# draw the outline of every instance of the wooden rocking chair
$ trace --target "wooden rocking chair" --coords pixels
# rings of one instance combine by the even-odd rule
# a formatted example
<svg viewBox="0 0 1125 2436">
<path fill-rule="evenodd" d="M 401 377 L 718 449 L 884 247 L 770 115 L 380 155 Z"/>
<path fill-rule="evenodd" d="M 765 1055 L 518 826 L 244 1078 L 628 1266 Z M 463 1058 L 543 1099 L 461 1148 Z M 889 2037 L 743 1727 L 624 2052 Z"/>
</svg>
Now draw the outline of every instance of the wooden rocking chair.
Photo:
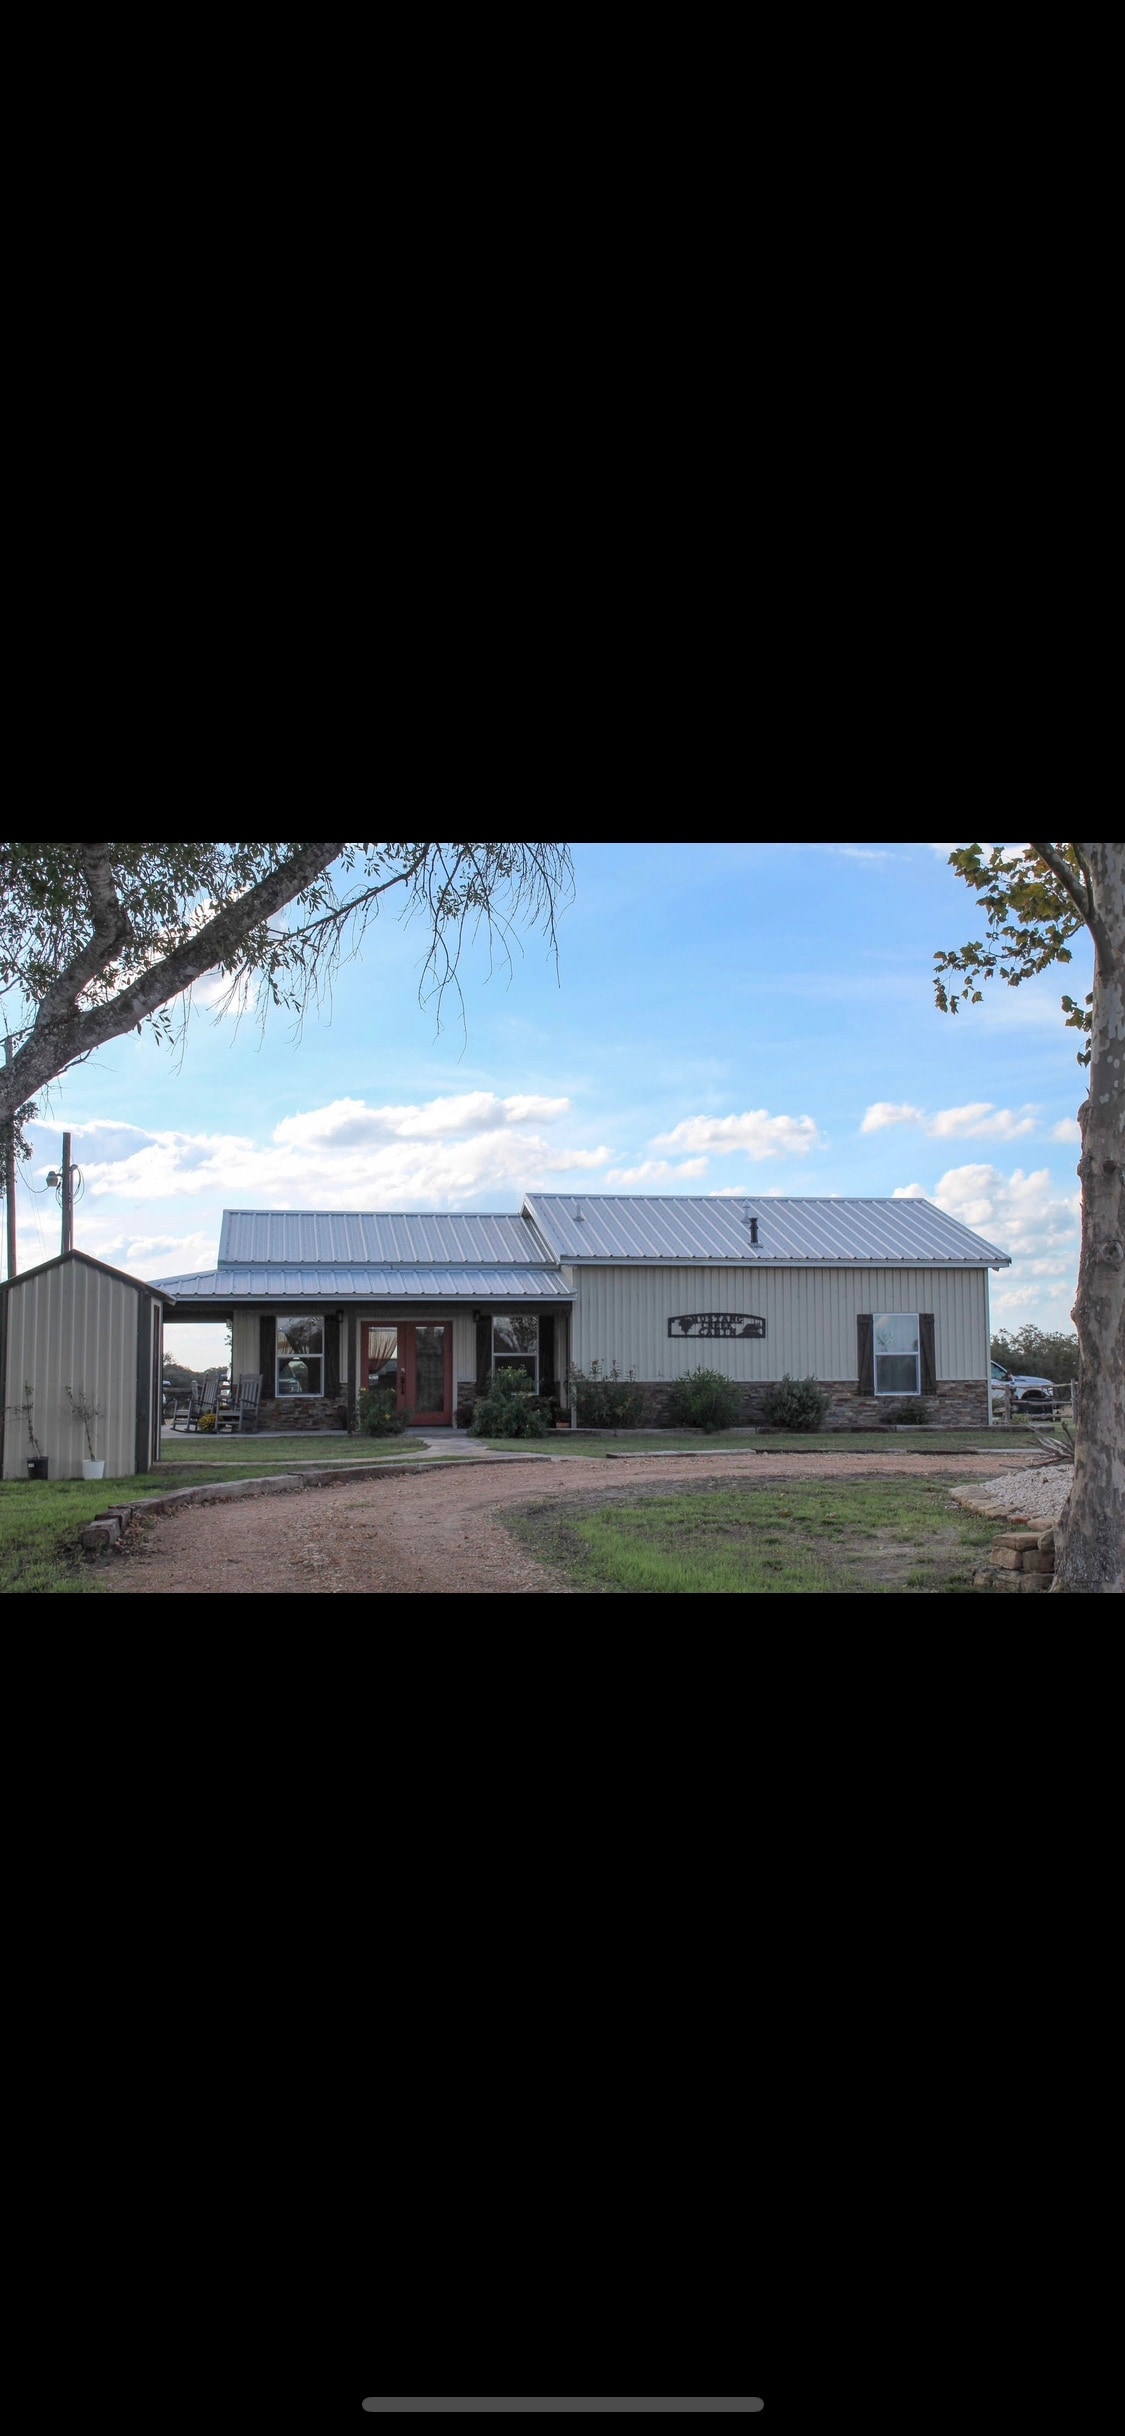
<svg viewBox="0 0 1125 2436">
<path fill-rule="evenodd" d="M 198 1430 L 200 1421 L 206 1413 L 215 1413 L 217 1421 L 221 1374 L 218 1369 L 206 1371 L 202 1380 L 193 1381 L 188 1405 L 183 1412 L 176 1410 L 171 1426 L 173 1431 L 182 1426 L 186 1432 Z"/>
<path fill-rule="evenodd" d="M 230 1403 L 220 1409 L 218 1416 L 218 1427 L 236 1429 L 241 1433 L 258 1430 L 262 1373 L 254 1374 L 240 1374 L 235 1394 Z"/>
</svg>

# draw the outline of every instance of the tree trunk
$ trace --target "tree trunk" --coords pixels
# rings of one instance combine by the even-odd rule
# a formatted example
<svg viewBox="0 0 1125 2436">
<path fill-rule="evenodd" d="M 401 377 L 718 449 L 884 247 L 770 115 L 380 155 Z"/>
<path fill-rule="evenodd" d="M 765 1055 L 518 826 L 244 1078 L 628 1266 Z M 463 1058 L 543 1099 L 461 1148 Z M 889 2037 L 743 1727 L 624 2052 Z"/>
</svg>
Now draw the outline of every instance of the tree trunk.
<svg viewBox="0 0 1125 2436">
<path fill-rule="evenodd" d="M 1125 1589 L 1125 1053 L 1125 848 L 1102 842 L 1076 847 L 1089 878 L 1095 957 L 1089 1096 L 1079 1112 L 1083 1149 L 1077 1170 L 1082 1184 L 1082 1239 L 1077 1299 L 1072 1311 L 1080 1346 L 1080 1400 L 1073 1483 L 1056 1539 L 1053 1592 L 1119 1592 Z"/>
</svg>

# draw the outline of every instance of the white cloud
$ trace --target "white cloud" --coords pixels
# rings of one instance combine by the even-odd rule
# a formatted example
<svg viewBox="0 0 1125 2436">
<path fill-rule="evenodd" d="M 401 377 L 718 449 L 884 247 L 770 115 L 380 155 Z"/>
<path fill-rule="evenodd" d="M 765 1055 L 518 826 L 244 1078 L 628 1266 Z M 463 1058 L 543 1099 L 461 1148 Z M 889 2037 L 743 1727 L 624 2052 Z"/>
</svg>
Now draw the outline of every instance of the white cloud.
<svg viewBox="0 0 1125 2436">
<path fill-rule="evenodd" d="M 705 1172 L 708 1162 L 704 1156 L 674 1164 L 664 1160 L 648 1161 L 632 1168 L 610 1169 L 605 1178 L 605 1186 L 616 1188 L 648 1187 L 676 1177 L 696 1177 Z"/>
<path fill-rule="evenodd" d="M 221 1017 L 237 1017 L 246 1015 L 256 1003 L 256 984 L 246 975 L 235 977 L 228 972 L 222 973 L 215 967 L 191 986 L 190 1000 L 193 1011 L 205 1011 Z"/>
<path fill-rule="evenodd" d="M 652 1147 L 725 1155 L 745 1151 L 760 1159 L 784 1156 L 805 1156 L 811 1150 L 825 1145 L 812 1117 L 771 1116 L 766 1110 L 718 1118 L 700 1115 L 684 1121 L 667 1133 L 652 1137 Z"/>
<path fill-rule="evenodd" d="M 907 1186 L 893 1188 L 892 1198 L 929 1198 L 924 1189 L 919 1183 L 913 1182 Z"/>
<path fill-rule="evenodd" d="M 215 1265 L 218 1246 L 216 1237 L 207 1230 L 180 1236 L 156 1234 L 144 1235 L 120 1234 L 111 1240 L 114 1247 L 98 1254 L 139 1277 L 149 1279 L 168 1274 L 191 1274 Z"/>
<path fill-rule="evenodd" d="M 967 1226 L 980 1232 L 1020 1263 L 1055 1255 L 1070 1266 L 1070 1274 L 1076 1276 L 1080 1234 L 1080 1196 L 1077 1190 L 1062 1195 L 1054 1187 L 1047 1167 L 1028 1174 L 1018 1167 L 1008 1178 L 992 1165 L 966 1165 L 946 1171 L 929 1198 Z"/>
<path fill-rule="evenodd" d="M 136 1204 L 201 1196 L 218 1205 L 275 1208 L 395 1208 L 454 1207 L 486 1191 L 517 1204 L 524 1191 L 543 1187 L 555 1176 L 604 1168 L 616 1156 L 612 1146 L 578 1147 L 554 1142 L 513 1118 L 513 1107 L 535 1111 L 548 1122 L 570 1107 L 569 1101 L 522 1097 L 515 1103 L 469 1093 L 456 1102 L 434 1101 L 434 1132 L 424 1139 L 415 1122 L 416 1110 L 370 1111 L 362 1102 L 342 1101 L 278 1124 L 271 1142 L 262 1146 L 248 1135 L 150 1131 L 125 1125 L 89 1127 L 75 1137 L 75 1155 L 82 1172 L 87 1217 L 94 1202 L 113 1196 Z M 398 1133 L 380 1133 L 379 1124 L 388 1117 L 398 1122 Z M 155 1274 L 172 1273 L 171 1260 L 159 1262 Z M 492 1109 L 501 1120 L 478 1130 Z M 216 1247 L 212 1244 L 202 1265 L 213 1262 Z"/>
<path fill-rule="evenodd" d="M 1077 1143 L 1081 1141 L 1081 1129 L 1076 1118 L 1070 1117 L 1060 1121 L 1051 1129 L 1050 1140 L 1061 1143 Z"/>
<path fill-rule="evenodd" d="M 986 1137 L 1002 1141 L 1014 1139 L 1034 1132 L 1036 1121 L 1033 1104 L 1027 1104 L 1018 1117 L 1011 1109 L 998 1109 L 991 1103 L 977 1102 L 938 1111 L 926 1121 L 926 1131 L 933 1138 L 963 1138 Z"/>
<path fill-rule="evenodd" d="M 427 1103 L 371 1107 L 364 1100 L 344 1099 L 284 1119 L 274 1128 L 273 1141 L 305 1147 L 317 1145 L 342 1148 L 397 1139 L 429 1140 L 495 1129 L 499 1125 L 533 1122 L 551 1123 L 570 1112 L 570 1099 L 523 1095 L 502 1099 L 490 1092 L 480 1091 L 431 1100 Z"/>
<path fill-rule="evenodd" d="M 881 1101 L 870 1105 L 865 1114 L 860 1130 L 866 1134 L 904 1123 L 922 1121 L 924 1111 L 908 1103 L 894 1103 Z"/>
</svg>

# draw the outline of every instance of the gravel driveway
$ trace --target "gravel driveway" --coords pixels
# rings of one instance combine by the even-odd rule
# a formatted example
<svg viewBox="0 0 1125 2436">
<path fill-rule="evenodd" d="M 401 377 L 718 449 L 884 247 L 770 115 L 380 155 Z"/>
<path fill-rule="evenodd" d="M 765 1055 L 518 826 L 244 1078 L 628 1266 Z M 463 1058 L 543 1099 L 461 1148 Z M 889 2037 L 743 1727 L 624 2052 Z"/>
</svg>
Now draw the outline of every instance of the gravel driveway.
<svg viewBox="0 0 1125 2436">
<path fill-rule="evenodd" d="M 595 1459 L 460 1461 L 425 1473 L 347 1476 L 282 1495 L 243 1497 L 225 1504 L 194 1500 L 148 1524 L 134 1549 L 114 1562 L 112 1590 L 123 1594 L 267 1593 L 556 1593 L 568 1586 L 520 1549 L 499 1520 L 505 1509 L 547 1499 L 616 1495 L 635 1484 L 653 1488 L 681 1481 L 701 1489 L 707 1482 L 848 1479 L 879 1475 L 963 1484 L 1028 1470 L 1028 1456 L 764 1455 L 752 1453 L 600 1461 Z"/>
</svg>

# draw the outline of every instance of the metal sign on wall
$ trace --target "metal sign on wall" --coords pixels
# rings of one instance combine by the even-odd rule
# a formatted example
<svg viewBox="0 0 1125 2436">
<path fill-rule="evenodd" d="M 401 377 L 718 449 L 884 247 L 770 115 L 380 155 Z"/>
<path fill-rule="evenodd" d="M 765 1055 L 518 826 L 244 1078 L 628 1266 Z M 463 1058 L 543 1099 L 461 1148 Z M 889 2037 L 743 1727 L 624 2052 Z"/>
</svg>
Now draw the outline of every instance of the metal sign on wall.
<svg viewBox="0 0 1125 2436">
<path fill-rule="evenodd" d="M 765 1338 L 766 1324 L 763 1316 L 721 1312 L 709 1312 L 672 1317 L 668 1321 L 668 1333 L 670 1337 L 691 1338 Z"/>
</svg>

